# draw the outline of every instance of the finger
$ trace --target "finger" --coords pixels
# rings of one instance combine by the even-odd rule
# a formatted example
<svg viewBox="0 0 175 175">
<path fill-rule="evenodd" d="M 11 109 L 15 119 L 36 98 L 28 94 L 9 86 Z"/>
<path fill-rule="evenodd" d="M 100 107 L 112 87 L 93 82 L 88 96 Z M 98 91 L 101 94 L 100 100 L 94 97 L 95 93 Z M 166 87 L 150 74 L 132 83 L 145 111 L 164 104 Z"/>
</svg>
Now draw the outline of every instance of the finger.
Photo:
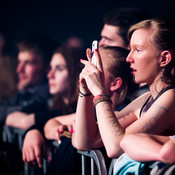
<svg viewBox="0 0 175 175">
<path fill-rule="evenodd" d="M 80 59 L 80 62 L 86 66 L 90 65 L 89 64 L 89 61 L 82 59 Z"/>
<path fill-rule="evenodd" d="M 56 130 L 58 131 L 55 133 L 55 140 L 58 141 L 59 144 L 61 142 L 60 135 L 63 131 Z"/>
<path fill-rule="evenodd" d="M 27 152 L 26 152 L 25 156 L 26 154 L 25 159 L 25 163 L 29 166 L 34 167 L 36 165 L 36 161 L 34 161 L 31 157 L 31 150 Z"/>
<path fill-rule="evenodd" d="M 90 61 L 91 63 L 92 53 L 90 47 L 89 49 L 88 47 L 86 51 L 86 55 L 88 59 L 88 61 Z"/>
<path fill-rule="evenodd" d="M 36 161 L 39 167 L 41 168 L 42 166 L 42 162 L 43 158 L 42 153 L 40 148 L 36 147 L 35 149 L 35 153 Z"/>
<path fill-rule="evenodd" d="M 49 148 L 46 149 L 47 155 L 46 159 L 49 163 L 51 160 L 51 152 Z"/>
<path fill-rule="evenodd" d="M 99 53 L 98 49 L 95 49 L 94 53 L 96 57 L 97 65 L 98 70 L 103 71 L 102 62 L 101 57 Z"/>
<path fill-rule="evenodd" d="M 68 131 L 72 133 L 73 133 L 73 126 L 71 125 L 66 126 L 68 127 Z"/>
<path fill-rule="evenodd" d="M 33 149 L 30 149 L 29 152 L 27 162 L 35 166 L 37 163 L 35 158 L 35 154 Z"/>
<path fill-rule="evenodd" d="M 24 151 L 22 151 L 22 158 L 25 163 L 26 161 L 27 157 L 26 159 L 27 153 Z"/>
</svg>

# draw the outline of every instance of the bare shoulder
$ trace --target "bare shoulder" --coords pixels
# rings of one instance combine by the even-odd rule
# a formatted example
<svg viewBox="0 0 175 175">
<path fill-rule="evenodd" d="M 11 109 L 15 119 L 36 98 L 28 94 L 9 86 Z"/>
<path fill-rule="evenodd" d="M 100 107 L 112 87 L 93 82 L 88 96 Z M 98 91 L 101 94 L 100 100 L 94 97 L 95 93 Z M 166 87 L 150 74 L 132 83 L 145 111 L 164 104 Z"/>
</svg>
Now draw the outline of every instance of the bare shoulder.
<svg viewBox="0 0 175 175">
<path fill-rule="evenodd" d="M 168 110 L 168 108 L 169 110 L 172 106 L 175 111 L 174 105 L 175 107 L 175 91 L 174 89 L 170 89 L 172 90 L 169 90 L 165 92 L 157 99 L 153 105 L 156 106 L 160 106 Z"/>
<path fill-rule="evenodd" d="M 140 118 L 127 128 L 128 132 L 140 132 L 138 133 L 146 132 L 154 134 L 170 135 L 174 135 L 175 133 L 174 124 L 175 126 L 175 116 L 174 118 L 175 110 L 175 91 L 174 89 L 170 89 L 170 90 L 164 92 L 151 106 L 142 116 L 141 118 Z"/>
<path fill-rule="evenodd" d="M 139 117 L 140 109 L 141 109 L 143 105 L 149 97 L 151 94 L 149 90 L 148 92 L 146 92 L 134 100 L 129 104 L 121 111 L 120 112 L 116 112 L 116 114 L 120 117 L 117 117 L 118 119 L 126 115 L 133 113 L 135 116 L 136 114 L 137 119 Z"/>
</svg>

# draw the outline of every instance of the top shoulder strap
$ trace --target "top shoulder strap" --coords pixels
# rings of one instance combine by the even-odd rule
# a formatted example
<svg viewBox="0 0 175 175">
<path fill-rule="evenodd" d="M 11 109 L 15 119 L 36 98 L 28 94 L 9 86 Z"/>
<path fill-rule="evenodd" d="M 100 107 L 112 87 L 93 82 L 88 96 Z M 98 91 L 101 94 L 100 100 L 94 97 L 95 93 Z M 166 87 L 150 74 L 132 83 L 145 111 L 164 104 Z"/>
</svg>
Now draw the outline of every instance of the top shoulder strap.
<svg viewBox="0 0 175 175">
<path fill-rule="evenodd" d="M 168 86 L 162 89 L 158 94 L 155 99 L 154 99 L 152 104 L 166 91 L 170 89 L 175 89 L 175 86 L 171 85 L 169 86 Z M 140 111 L 139 117 L 141 117 L 141 114 L 144 108 L 148 102 L 151 97 L 150 95 L 142 107 Z"/>
</svg>

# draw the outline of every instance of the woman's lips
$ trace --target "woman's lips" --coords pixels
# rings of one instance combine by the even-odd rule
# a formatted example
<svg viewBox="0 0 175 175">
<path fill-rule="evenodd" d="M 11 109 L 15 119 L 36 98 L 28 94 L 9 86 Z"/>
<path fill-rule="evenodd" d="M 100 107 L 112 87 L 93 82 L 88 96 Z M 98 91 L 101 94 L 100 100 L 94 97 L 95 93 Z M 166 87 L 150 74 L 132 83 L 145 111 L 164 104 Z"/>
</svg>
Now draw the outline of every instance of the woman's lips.
<svg viewBox="0 0 175 175">
<path fill-rule="evenodd" d="M 51 87 L 55 86 L 55 84 L 51 83 L 49 83 L 50 88 Z"/>
<path fill-rule="evenodd" d="M 129 67 L 133 70 L 131 72 L 133 75 L 136 71 L 136 69 L 135 69 L 131 67 Z"/>
</svg>

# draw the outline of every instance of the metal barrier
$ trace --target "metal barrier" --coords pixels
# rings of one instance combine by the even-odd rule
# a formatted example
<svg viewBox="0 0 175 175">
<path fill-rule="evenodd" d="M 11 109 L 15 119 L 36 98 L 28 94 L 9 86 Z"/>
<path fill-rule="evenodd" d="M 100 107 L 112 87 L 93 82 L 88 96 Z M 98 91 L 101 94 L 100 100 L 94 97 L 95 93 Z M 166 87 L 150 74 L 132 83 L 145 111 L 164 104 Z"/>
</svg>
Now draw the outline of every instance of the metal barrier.
<svg viewBox="0 0 175 175">
<path fill-rule="evenodd" d="M 109 172 L 107 174 L 107 166 L 106 168 L 104 157 L 100 150 L 94 149 L 96 150 L 82 151 L 78 150 L 77 152 L 82 155 L 82 175 L 89 175 L 88 169 L 89 170 L 90 168 L 91 172 L 91 175 L 112 175 L 113 173 L 114 159 L 112 160 L 109 168 Z M 89 157 L 91 162 L 90 167 L 86 163 L 86 162 Z"/>
<path fill-rule="evenodd" d="M 18 147 L 21 152 L 22 150 L 23 142 L 25 134 L 26 131 L 18 128 L 9 127 L 5 125 L 4 124 L 2 131 L 2 138 L 4 142 L 6 142 L 14 144 Z M 20 175 L 43 175 L 45 174 L 47 170 L 48 163 L 44 158 L 43 163 L 43 168 L 35 167 L 30 167 L 24 163 L 24 167 L 22 173 L 21 171 Z M 54 141 L 53 144 L 51 144 L 49 145 L 51 149 L 51 155 L 55 154 L 54 153 L 55 148 L 58 147 L 58 143 L 57 145 Z"/>
<path fill-rule="evenodd" d="M 92 158 L 91 159 L 91 175 L 96 175 L 98 171 L 98 175 L 107 175 L 107 171 L 103 155 L 102 154 L 99 150 L 95 150 L 83 151 L 79 151 L 78 149 L 78 153 L 82 155 L 82 175 L 86 175 L 87 174 L 86 159 L 88 157 Z"/>
</svg>

